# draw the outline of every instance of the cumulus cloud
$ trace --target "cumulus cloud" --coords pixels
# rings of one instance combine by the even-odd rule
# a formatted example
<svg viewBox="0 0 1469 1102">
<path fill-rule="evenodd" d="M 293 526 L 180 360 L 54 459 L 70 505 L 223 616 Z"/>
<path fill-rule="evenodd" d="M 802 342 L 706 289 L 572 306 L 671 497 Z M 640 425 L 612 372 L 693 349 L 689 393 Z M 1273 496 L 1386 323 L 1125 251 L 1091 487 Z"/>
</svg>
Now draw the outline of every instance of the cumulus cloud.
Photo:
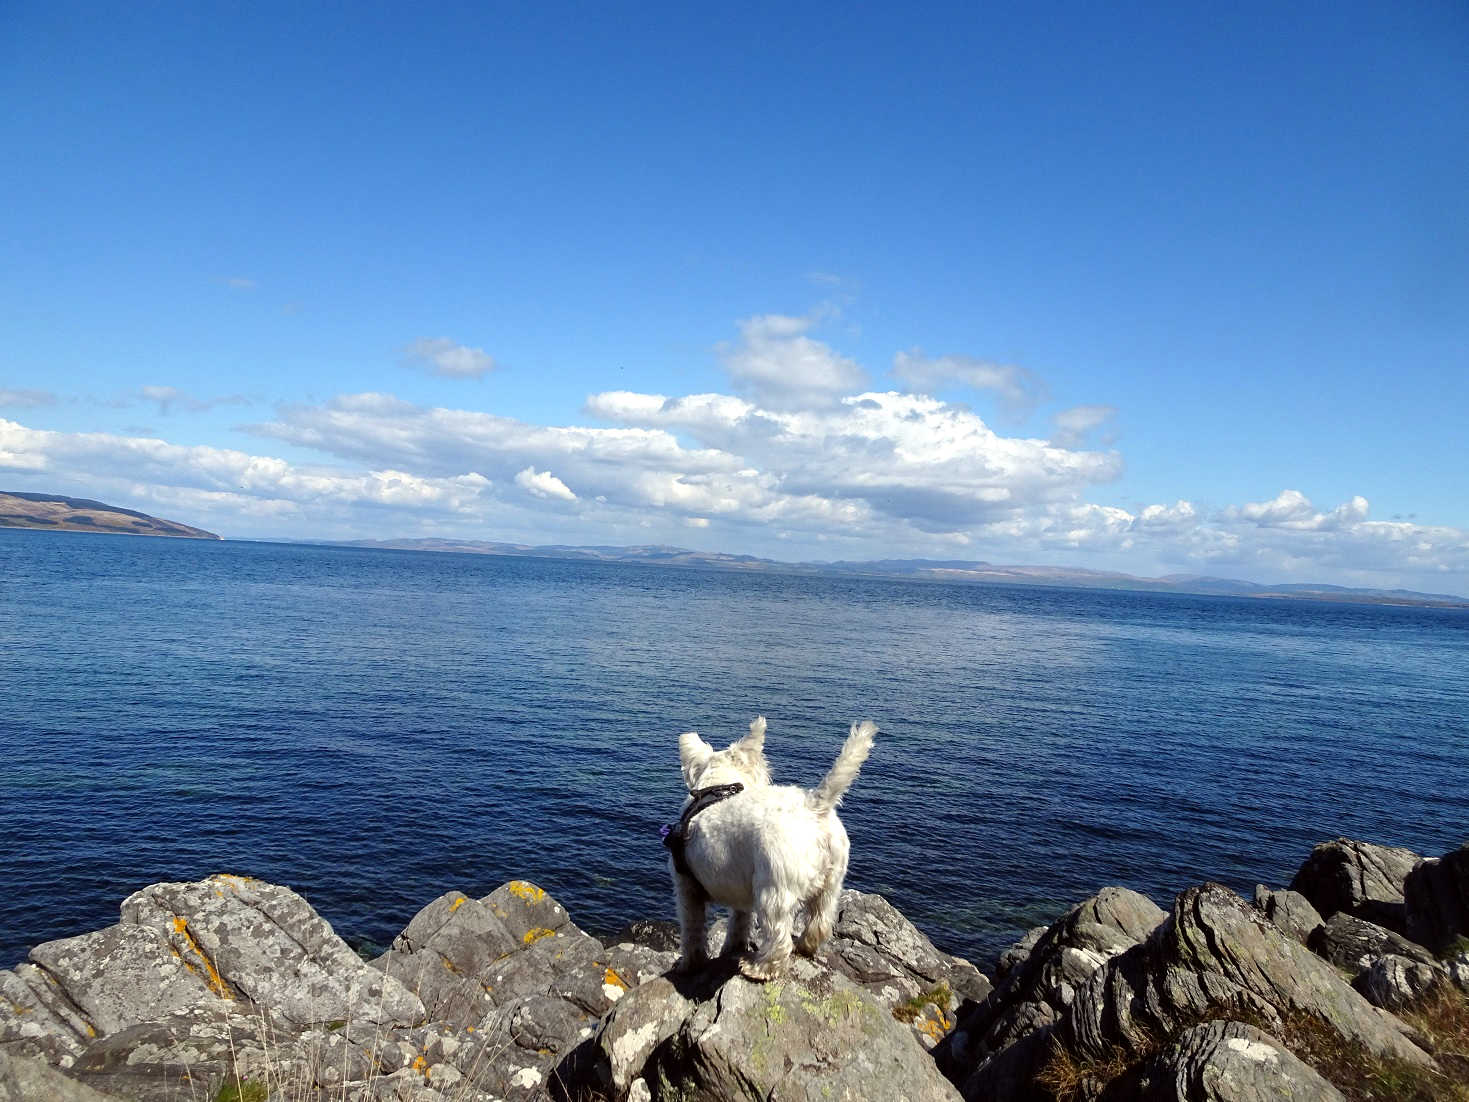
<svg viewBox="0 0 1469 1102">
<path fill-rule="evenodd" d="M 829 346 L 806 335 L 815 324 L 815 319 L 766 314 L 739 322 L 740 340 L 720 347 L 720 359 L 736 391 L 774 409 L 797 409 L 827 404 L 866 385 L 868 375 L 859 365 L 835 352 Z"/>
<path fill-rule="evenodd" d="M 1370 505 L 1364 497 L 1356 496 L 1328 512 L 1317 511 L 1305 494 L 1293 489 L 1287 489 L 1268 502 L 1248 503 L 1232 511 L 1231 517 L 1252 523 L 1262 528 L 1278 528 L 1305 531 L 1335 530 L 1354 526 L 1366 520 Z"/>
<path fill-rule="evenodd" d="M 391 468 L 356 471 L 294 465 L 278 458 L 200 445 L 182 447 L 157 438 L 121 436 L 105 433 L 66 433 L 34 429 L 0 418 L 0 470 L 48 474 L 61 482 L 113 486 L 133 497 L 161 495 L 164 499 L 244 503 L 276 512 L 323 506 L 384 506 L 412 509 L 429 508 L 453 511 L 468 508 L 491 486 L 490 480 L 475 471 L 438 479 Z"/>
<path fill-rule="evenodd" d="M 1115 438 L 1110 430 L 1117 411 L 1115 407 L 1108 405 L 1081 405 L 1058 411 L 1053 418 L 1055 429 L 1051 440 L 1060 447 L 1081 447 L 1093 432 L 1099 431 L 1104 443 L 1111 443 Z"/>
<path fill-rule="evenodd" d="M 978 390 L 994 392 L 1008 416 L 1024 418 L 1047 396 L 1047 389 L 1043 381 L 1031 371 L 1017 366 L 1000 364 L 965 356 L 928 357 L 916 348 L 895 354 L 892 371 L 893 376 L 909 388 L 929 392 L 954 384 Z"/>
<path fill-rule="evenodd" d="M 403 365 L 443 377 L 456 378 L 481 378 L 497 368 L 495 360 L 481 349 L 458 344 L 446 337 L 417 339 L 403 350 Z"/>
<path fill-rule="evenodd" d="M 21 408 L 33 408 L 57 404 L 58 399 L 56 395 L 48 391 L 32 389 L 23 389 L 0 388 L 0 407 Z"/>
<path fill-rule="evenodd" d="M 566 501 L 575 501 L 578 497 L 566 484 L 549 471 L 538 471 L 529 466 L 515 474 L 514 483 L 534 496 L 544 498 L 554 498 Z"/>
</svg>

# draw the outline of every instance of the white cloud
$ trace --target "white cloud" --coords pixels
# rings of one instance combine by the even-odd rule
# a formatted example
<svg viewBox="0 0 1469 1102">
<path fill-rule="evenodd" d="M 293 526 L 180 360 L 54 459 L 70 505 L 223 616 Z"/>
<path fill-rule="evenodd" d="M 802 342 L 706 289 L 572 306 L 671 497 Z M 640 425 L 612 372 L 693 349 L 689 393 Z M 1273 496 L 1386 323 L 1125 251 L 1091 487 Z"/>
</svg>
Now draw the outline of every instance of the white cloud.
<svg viewBox="0 0 1469 1102">
<path fill-rule="evenodd" d="M 33 408 L 57 404 L 57 395 L 47 391 L 32 389 L 21 389 L 0 388 L 0 407 L 21 408 Z"/>
<path fill-rule="evenodd" d="M 720 358 L 737 392 L 773 409 L 807 408 L 829 403 L 866 385 L 867 373 L 853 361 L 837 354 L 831 347 L 806 335 L 815 324 L 814 319 L 775 315 L 751 317 L 739 323 L 740 341 L 719 347 Z"/>
<path fill-rule="evenodd" d="M 481 378 L 495 369 L 496 361 L 481 349 L 458 344 L 447 338 L 419 338 L 403 350 L 403 364 L 440 376 L 454 378 Z"/>
<path fill-rule="evenodd" d="M 554 498 L 567 501 L 577 501 L 577 495 L 562 481 L 549 471 L 539 472 L 528 466 L 515 475 L 514 482 L 532 495 L 543 498 Z"/>
<path fill-rule="evenodd" d="M 1008 416 L 1025 417 L 1048 393 L 1043 381 L 1031 371 L 1017 366 L 1000 364 L 964 356 L 926 357 L 919 348 L 906 352 L 898 352 L 894 357 L 892 375 L 910 388 L 929 393 L 951 383 L 975 389 L 995 392 Z"/>
<path fill-rule="evenodd" d="M 1052 419 L 1056 429 L 1052 437 L 1053 443 L 1063 447 L 1081 447 L 1095 430 L 1111 427 L 1117 411 L 1115 406 L 1094 404 L 1075 406 L 1057 412 Z M 1116 437 L 1109 431 L 1102 433 L 1103 443 L 1110 444 Z"/>
<path fill-rule="evenodd" d="M 256 280 L 250 278 L 238 276 L 227 277 L 224 281 L 230 288 L 238 290 L 254 290 L 257 286 Z"/>
</svg>

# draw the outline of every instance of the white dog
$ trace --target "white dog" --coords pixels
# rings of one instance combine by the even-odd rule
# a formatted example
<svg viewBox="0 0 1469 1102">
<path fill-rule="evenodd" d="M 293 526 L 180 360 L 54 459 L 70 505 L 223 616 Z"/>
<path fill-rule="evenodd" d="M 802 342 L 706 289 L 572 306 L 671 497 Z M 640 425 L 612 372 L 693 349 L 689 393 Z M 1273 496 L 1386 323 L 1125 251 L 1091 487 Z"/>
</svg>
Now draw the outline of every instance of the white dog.
<svg viewBox="0 0 1469 1102">
<path fill-rule="evenodd" d="M 871 721 L 854 724 L 828 776 L 814 789 L 772 784 L 763 749 L 766 721 L 762 715 L 750 724 L 749 734 L 718 752 L 692 731 L 679 736 L 682 775 L 690 794 L 680 823 L 667 829 L 681 934 L 681 970 L 691 969 L 706 961 L 706 904 L 713 901 L 734 910 L 724 952 L 741 953 L 752 935 L 752 921 L 758 924 L 759 945 L 751 957 L 740 956 L 739 969 L 749 978 L 760 982 L 779 976 L 789 958 L 798 921 L 804 925 L 795 949 L 810 957 L 830 935 L 836 920 L 839 896 L 849 859 L 849 838 L 835 811 L 868 756 L 877 728 Z"/>
</svg>

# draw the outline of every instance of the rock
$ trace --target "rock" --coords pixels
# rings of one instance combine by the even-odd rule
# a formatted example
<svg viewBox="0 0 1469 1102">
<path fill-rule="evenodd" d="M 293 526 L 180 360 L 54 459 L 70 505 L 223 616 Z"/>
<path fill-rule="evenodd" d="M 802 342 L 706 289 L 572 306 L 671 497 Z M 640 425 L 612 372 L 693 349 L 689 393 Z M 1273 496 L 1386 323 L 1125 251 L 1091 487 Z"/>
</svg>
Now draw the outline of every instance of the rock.
<svg viewBox="0 0 1469 1102">
<path fill-rule="evenodd" d="M 1357 979 L 1355 986 L 1375 1005 L 1390 1010 L 1397 1010 L 1414 1004 L 1440 987 L 1445 987 L 1454 980 L 1448 968 L 1433 962 L 1390 954 L 1374 958 Z"/>
<path fill-rule="evenodd" d="M 999 985 L 961 1018 L 956 1029 L 935 1053 L 940 1065 L 954 1081 L 965 1082 L 982 1061 L 1038 1030 L 1053 1024 L 1073 999 L 1076 991 L 1100 966 L 1144 940 L 1168 915 L 1144 896 L 1125 888 L 1107 887 L 1070 910 L 1061 919 L 1032 939 L 1034 931 L 1008 952 L 1009 964 Z M 1014 1073 L 1015 1057 L 990 1069 L 989 1075 Z M 1029 941 L 1030 951 L 1022 957 L 1022 947 Z"/>
<path fill-rule="evenodd" d="M 677 951 L 680 945 L 680 931 L 677 923 L 670 921 L 640 919 L 626 925 L 612 940 L 618 943 L 630 943 L 644 946 L 660 952 Z"/>
<path fill-rule="evenodd" d="M 781 1098 L 792 1100 L 952 1100 L 959 1097 L 909 1031 L 859 985 L 819 962 L 797 957 L 783 979 L 764 984 L 749 982 L 720 961 L 687 981 L 656 980 L 630 993 L 607 1017 L 596 1039 L 597 1069 L 616 1098 L 622 1098 L 640 1078 L 647 1084 L 651 1099 L 708 1100 Z"/>
<path fill-rule="evenodd" d="M 968 961 L 941 951 L 882 896 L 847 889 L 842 892 L 838 918 L 831 938 L 817 955 L 825 965 L 867 990 L 879 1004 L 909 1024 L 926 1048 L 934 1048 L 954 1026 L 956 1013 L 963 1002 L 981 1000 L 991 991 L 991 982 Z"/>
<path fill-rule="evenodd" d="M 1327 963 L 1277 929 L 1224 885 L 1208 884 L 1181 893 L 1168 920 L 1146 941 L 1115 958 L 1089 978 L 1056 1028 L 1056 1036 L 1069 1051 L 1084 1059 L 1104 1059 L 1118 1050 L 1144 1056 L 1158 1036 L 1168 1037 L 1208 1015 L 1237 1015 L 1277 1026 L 1284 1018 L 1307 1014 L 1349 1042 L 1380 1056 L 1431 1068 L 1433 1060 L 1407 1038 L 1403 1024 L 1372 1006 Z"/>
<path fill-rule="evenodd" d="M 182 958 L 166 936 L 151 928 L 120 923 L 97 932 L 45 943 L 32 949 L 29 959 L 57 984 L 85 1018 L 85 1029 L 96 1034 L 112 1033 L 155 1018 L 182 1011 L 201 1011 L 224 997 L 235 998 L 235 992 L 228 990 L 210 965 L 207 972 Z"/>
<path fill-rule="evenodd" d="M 1426 859 L 1408 876 L 1405 890 L 1407 919 L 1406 936 L 1438 953 L 1448 951 L 1461 939 L 1469 939 L 1469 842 L 1441 858 Z"/>
<path fill-rule="evenodd" d="M 129 897 L 122 905 L 123 923 L 151 930 L 164 938 L 174 957 L 216 997 L 227 1000 L 239 997 L 300 1023 L 362 1018 L 404 1024 L 422 1020 L 426 1012 L 422 1002 L 399 982 L 370 968 L 298 894 L 286 888 L 243 877 L 216 875 L 197 883 L 158 883 Z"/>
<path fill-rule="evenodd" d="M 1322 916 L 1304 895 L 1288 889 L 1271 891 L 1263 885 L 1256 885 L 1253 904 L 1271 922 L 1296 941 L 1306 944 L 1311 935 L 1323 924 Z"/>
<path fill-rule="evenodd" d="M 72 1080 L 40 1058 L 15 1054 L 0 1045 L 0 1102 L 113 1102 L 117 1100 L 86 1085 Z"/>
<path fill-rule="evenodd" d="M 1274 1038 L 1249 1025 L 1235 1021 L 1215 1020 L 1189 1028 L 1142 1066 L 1113 1081 L 1100 1096 L 1100 1102 L 1346 1102 L 1339 1091 Z"/>
<path fill-rule="evenodd" d="M 1314 932 L 1308 947 L 1321 956 L 1354 975 L 1367 968 L 1373 959 L 1386 954 L 1392 954 L 1431 964 L 1435 959 L 1426 949 L 1387 929 L 1343 912 L 1338 912 Z"/>
<path fill-rule="evenodd" d="M 1324 919 L 1340 911 L 1362 918 L 1399 933 L 1407 933 L 1404 903 L 1404 882 L 1421 857 L 1409 850 L 1340 838 L 1334 841 L 1318 844 L 1292 880 L 1290 888 L 1306 897 Z"/>
<path fill-rule="evenodd" d="M 71 1064 L 89 1039 L 96 1036 L 96 1030 L 67 995 L 57 980 L 34 964 L 22 963 L 13 971 L 0 971 L 0 1045 L 18 1054 L 39 1056 L 58 1066 L 65 1067 Z"/>
<path fill-rule="evenodd" d="M 997 961 L 995 982 L 998 983 L 1026 961 L 1040 939 L 1047 931 L 1048 927 L 1040 926 L 1031 929 L 1024 935 L 1000 954 Z"/>
</svg>

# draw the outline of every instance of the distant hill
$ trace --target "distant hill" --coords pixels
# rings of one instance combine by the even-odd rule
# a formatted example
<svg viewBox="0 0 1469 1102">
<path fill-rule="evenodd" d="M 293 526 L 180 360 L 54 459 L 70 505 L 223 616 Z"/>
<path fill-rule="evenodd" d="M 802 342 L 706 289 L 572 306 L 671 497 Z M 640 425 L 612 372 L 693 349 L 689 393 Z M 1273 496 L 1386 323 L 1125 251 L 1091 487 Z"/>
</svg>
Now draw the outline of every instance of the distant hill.
<svg viewBox="0 0 1469 1102">
<path fill-rule="evenodd" d="M 88 499 L 33 493 L 0 491 L 0 527 L 116 533 L 219 540 L 218 534 Z"/>
<path fill-rule="evenodd" d="M 739 571 L 815 575 L 852 575 L 969 583 L 994 583 L 1250 597 L 1425 606 L 1469 607 L 1469 598 L 1452 595 L 1303 583 L 1267 585 L 1242 580 L 1179 574 L 1150 579 L 1121 573 L 1056 566 L 1001 565 L 974 561 L 911 559 L 790 563 L 744 555 L 696 551 L 664 545 L 618 547 L 604 546 L 530 545 L 485 541 L 426 538 L 388 540 L 310 541 L 344 546 L 681 566 L 696 566 Z"/>
</svg>

